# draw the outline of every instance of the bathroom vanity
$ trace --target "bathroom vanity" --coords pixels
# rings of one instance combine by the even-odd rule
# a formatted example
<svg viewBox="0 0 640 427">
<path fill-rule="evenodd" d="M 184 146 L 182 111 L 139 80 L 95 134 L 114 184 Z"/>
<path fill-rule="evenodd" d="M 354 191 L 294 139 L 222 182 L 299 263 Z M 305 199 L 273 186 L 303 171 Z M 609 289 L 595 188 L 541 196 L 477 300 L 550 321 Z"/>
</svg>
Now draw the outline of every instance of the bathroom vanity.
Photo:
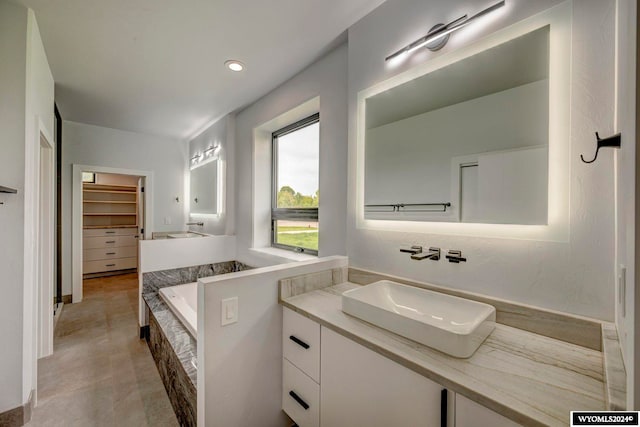
<svg viewBox="0 0 640 427">
<path fill-rule="evenodd" d="M 283 306 L 283 375 L 282 408 L 301 427 L 347 425 L 386 426 L 391 425 L 464 426 L 568 425 L 570 410 L 604 410 L 612 405 L 603 368 L 604 352 L 590 346 L 602 339 L 601 325 L 581 323 L 586 319 L 566 317 L 564 328 L 571 332 L 579 329 L 588 334 L 596 335 L 590 344 L 587 340 L 578 345 L 500 323 L 514 313 L 522 309 L 515 306 L 507 310 L 499 304 L 496 328 L 470 358 L 456 358 L 346 314 L 342 310 L 342 293 L 362 286 L 351 282 L 334 283 L 327 274 L 315 274 L 280 281 L 280 301 Z M 531 317 L 530 322 L 548 323 L 544 313 Z M 351 270 L 348 278 L 360 281 L 356 270 Z"/>
</svg>

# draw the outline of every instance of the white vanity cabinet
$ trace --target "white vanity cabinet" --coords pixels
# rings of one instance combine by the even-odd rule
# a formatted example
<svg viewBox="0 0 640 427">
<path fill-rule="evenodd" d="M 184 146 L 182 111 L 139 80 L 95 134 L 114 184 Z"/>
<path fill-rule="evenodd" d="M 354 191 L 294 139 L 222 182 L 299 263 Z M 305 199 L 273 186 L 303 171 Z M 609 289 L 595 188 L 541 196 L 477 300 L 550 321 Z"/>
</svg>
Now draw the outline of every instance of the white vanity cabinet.
<svg viewBox="0 0 640 427">
<path fill-rule="evenodd" d="M 457 393 L 455 408 L 455 427 L 474 427 L 481 426 L 504 427 L 519 427 L 521 425 L 489 409 L 458 394 Z"/>
<path fill-rule="evenodd" d="M 287 415 L 296 422 L 299 427 L 320 427 L 320 421 L 320 325 L 313 321 L 289 309 L 283 308 L 283 375 L 282 408 Z"/>
<path fill-rule="evenodd" d="M 322 326 L 321 331 L 321 403 L 320 418 L 322 427 L 340 426 L 367 427 L 409 426 L 440 427 L 443 415 L 441 412 L 442 386 L 341 335 Z M 445 391 L 448 401 L 454 395 Z M 452 406 L 445 405 L 446 411 Z M 447 426 L 454 426 L 449 421 Z"/>
<path fill-rule="evenodd" d="M 289 309 L 283 308 L 283 376 L 282 409 L 300 427 L 334 427 L 339 426 L 362 427 L 414 426 L 429 427 L 441 427 L 445 419 L 447 427 L 474 427 L 478 426 L 515 427 L 520 425 L 499 414 L 460 395 L 447 390 L 441 385 L 316 322 Z"/>
</svg>

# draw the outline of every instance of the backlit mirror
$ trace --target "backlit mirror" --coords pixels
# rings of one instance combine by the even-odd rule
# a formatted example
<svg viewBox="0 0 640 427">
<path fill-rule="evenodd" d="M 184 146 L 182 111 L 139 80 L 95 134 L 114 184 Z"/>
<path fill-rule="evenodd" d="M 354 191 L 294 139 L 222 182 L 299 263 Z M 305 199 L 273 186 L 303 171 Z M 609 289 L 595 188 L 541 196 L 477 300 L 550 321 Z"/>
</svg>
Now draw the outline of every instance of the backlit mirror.
<svg viewBox="0 0 640 427">
<path fill-rule="evenodd" d="M 190 214 L 214 215 L 218 213 L 218 206 L 217 202 L 218 190 L 218 160 L 214 159 L 193 167 L 190 172 Z"/>
<path fill-rule="evenodd" d="M 364 219 L 403 220 L 511 224 L 548 224 L 549 128 L 549 51 L 550 29 L 546 26 L 448 65 L 365 99 L 364 146 Z"/>
</svg>

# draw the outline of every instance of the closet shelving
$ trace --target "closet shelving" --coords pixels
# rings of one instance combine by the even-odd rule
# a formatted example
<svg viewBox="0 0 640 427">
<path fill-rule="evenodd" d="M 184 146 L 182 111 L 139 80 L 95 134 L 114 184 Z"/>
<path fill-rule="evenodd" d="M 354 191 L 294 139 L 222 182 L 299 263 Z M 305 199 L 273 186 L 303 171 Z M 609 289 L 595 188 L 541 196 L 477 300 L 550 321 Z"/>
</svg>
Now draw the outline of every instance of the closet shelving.
<svg viewBox="0 0 640 427">
<path fill-rule="evenodd" d="M 138 224 L 138 192 L 137 186 L 129 185 L 122 185 L 83 183 L 83 229 L 89 229 L 112 228 L 137 228 Z"/>
</svg>

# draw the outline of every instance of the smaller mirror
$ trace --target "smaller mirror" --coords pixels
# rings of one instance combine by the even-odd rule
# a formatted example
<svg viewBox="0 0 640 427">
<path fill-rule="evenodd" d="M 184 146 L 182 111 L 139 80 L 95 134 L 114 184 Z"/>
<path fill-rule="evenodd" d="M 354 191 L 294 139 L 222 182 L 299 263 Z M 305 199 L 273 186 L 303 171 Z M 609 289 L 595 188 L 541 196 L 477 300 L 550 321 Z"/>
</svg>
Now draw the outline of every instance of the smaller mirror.
<svg viewBox="0 0 640 427">
<path fill-rule="evenodd" d="M 190 176 L 190 214 L 201 214 L 214 215 L 218 213 L 217 199 L 218 193 L 218 160 L 217 159 L 198 165 L 191 169 Z"/>
</svg>

